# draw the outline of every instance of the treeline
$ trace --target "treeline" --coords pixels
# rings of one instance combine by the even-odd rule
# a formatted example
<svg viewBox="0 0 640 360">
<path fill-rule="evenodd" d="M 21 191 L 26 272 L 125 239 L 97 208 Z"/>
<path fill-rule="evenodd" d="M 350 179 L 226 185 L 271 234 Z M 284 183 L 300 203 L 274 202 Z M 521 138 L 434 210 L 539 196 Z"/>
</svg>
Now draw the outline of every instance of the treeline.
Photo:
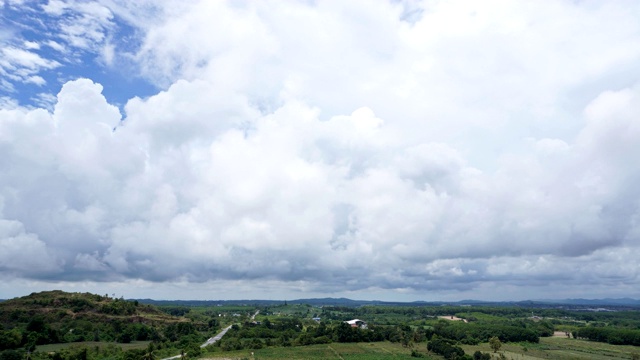
<svg viewBox="0 0 640 360">
<path fill-rule="evenodd" d="M 264 347 L 277 346 L 298 346 L 338 342 L 342 343 L 388 341 L 401 343 L 406 346 L 416 342 L 423 342 L 433 335 L 433 331 L 429 329 L 412 329 L 409 325 L 387 326 L 376 326 L 369 329 L 364 329 L 353 327 L 346 323 L 342 322 L 333 326 L 328 326 L 324 321 L 314 326 L 303 327 L 299 319 L 295 318 L 280 318 L 272 322 L 268 319 L 260 324 L 254 324 L 246 323 L 242 326 L 234 325 L 227 333 L 222 340 L 212 346 L 224 350 L 259 349 Z"/>
<path fill-rule="evenodd" d="M 424 319 L 438 316 L 455 314 L 466 319 L 465 313 L 471 310 L 475 313 L 490 315 L 503 318 L 529 318 L 533 315 L 542 318 L 553 318 L 552 322 L 560 323 L 564 320 L 570 320 L 582 322 L 592 322 L 619 327 L 640 328 L 640 311 L 604 311 L 600 312 L 588 311 L 581 311 L 566 309 L 537 309 L 515 306 L 506 307 L 488 306 L 475 306 L 471 307 L 451 306 L 429 306 L 417 307 L 395 306 L 379 306 L 370 305 L 361 307 L 335 306 L 326 306 L 322 308 L 322 316 L 327 319 L 340 320 L 346 320 L 352 318 L 370 318 L 377 315 L 389 316 L 394 315 L 408 319 Z"/>
<path fill-rule="evenodd" d="M 278 317 L 274 319 L 265 319 L 262 323 L 246 322 L 242 325 L 234 325 L 227 333 L 223 339 L 210 347 L 207 351 L 226 351 L 248 349 L 258 349 L 275 346 L 299 346 L 330 343 L 369 342 L 388 341 L 401 344 L 406 347 L 412 349 L 412 355 L 419 357 L 425 354 L 415 350 L 414 344 L 426 343 L 428 350 L 446 358 L 469 359 L 486 359 L 488 354 L 465 355 L 459 344 L 476 344 L 489 341 L 493 336 L 501 342 L 525 342 L 538 343 L 540 336 L 551 336 L 553 332 L 553 325 L 543 321 L 536 322 L 528 320 L 479 321 L 469 323 L 441 320 L 430 326 L 418 326 L 406 324 L 392 325 L 371 325 L 366 329 L 353 327 L 343 321 L 330 323 L 322 322 L 315 324 L 304 323 L 302 319 L 294 317 Z"/>
<path fill-rule="evenodd" d="M 580 328 L 574 331 L 572 334 L 576 339 L 580 339 L 580 338 L 598 342 L 604 342 L 615 345 L 627 345 L 640 346 L 640 330 L 624 329 L 608 327 L 594 327 L 590 326 Z"/>
<path fill-rule="evenodd" d="M 192 310 L 188 307 L 184 306 L 162 306 L 157 308 L 160 308 L 158 309 L 168 314 L 173 316 L 180 317 L 186 315 Z"/>
<path fill-rule="evenodd" d="M 418 307 L 396 306 L 381 306 L 370 305 L 360 307 L 334 306 L 327 306 L 323 307 L 323 314 L 348 314 L 355 317 L 364 317 L 377 314 L 385 315 L 394 314 L 412 317 L 418 317 L 425 318 L 459 313 L 462 311 L 469 311 L 471 308 L 475 312 L 507 318 L 523 318 L 530 317 L 532 309 L 517 307 L 501 307 L 479 306 L 468 307 L 454 306 L 428 306 Z M 575 315 L 577 313 L 568 311 L 556 309 L 535 309 L 537 315 L 547 317 L 558 317 Z"/>
<path fill-rule="evenodd" d="M 548 324 L 542 324 L 530 322 L 523 322 L 518 325 L 510 324 L 487 324 L 440 321 L 435 327 L 414 327 L 404 324 L 392 326 L 372 326 L 367 329 L 352 327 L 344 321 L 331 327 L 322 321 L 316 326 L 303 327 L 299 319 L 295 318 L 281 318 L 273 321 L 267 320 L 260 324 L 246 323 L 242 326 L 234 325 L 227 333 L 223 339 L 213 346 L 225 351 L 247 349 L 257 349 L 273 346 L 297 346 L 337 342 L 341 343 L 356 342 L 367 342 L 388 341 L 402 344 L 407 347 L 420 343 L 432 338 L 442 339 L 447 344 L 477 344 L 481 342 L 487 342 L 490 338 L 495 336 L 503 342 L 528 342 L 537 343 L 542 333 L 545 337 L 553 333 L 553 328 Z M 436 346 L 444 347 L 444 343 Z"/>
<path fill-rule="evenodd" d="M 466 323 L 458 321 L 452 321 L 440 320 L 434 327 L 434 333 L 441 337 L 461 342 L 463 344 L 475 345 L 482 342 L 487 342 L 491 337 L 496 336 L 503 342 L 524 342 L 539 343 L 539 337 L 553 336 L 553 325 L 546 322 L 537 322 L 521 320 L 517 321 L 491 322 L 474 322 Z"/>
</svg>

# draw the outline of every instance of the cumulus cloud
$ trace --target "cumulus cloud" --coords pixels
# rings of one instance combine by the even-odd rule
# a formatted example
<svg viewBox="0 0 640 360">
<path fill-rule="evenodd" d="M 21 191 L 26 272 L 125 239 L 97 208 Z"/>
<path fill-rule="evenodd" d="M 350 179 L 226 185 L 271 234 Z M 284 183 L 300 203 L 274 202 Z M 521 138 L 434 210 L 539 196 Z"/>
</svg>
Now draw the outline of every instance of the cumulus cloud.
<svg viewBox="0 0 640 360">
<path fill-rule="evenodd" d="M 602 147 L 598 142 L 615 135 L 601 131 L 588 138 L 597 120 L 590 119 L 574 146 L 547 139 L 534 143 L 530 155 L 508 158 L 493 175 L 472 168 L 454 148 L 437 142 L 408 147 L 387 134 L 384 122 L 366 107 L 322 122 L 317 110 L 296 102 L 264 117 L 241 101 L 224 103 L 235 111 L 209 105 L 188 94 L 210 93 L 203 82 L 181 82 L 153 98 L 131 101 L 121 127 L 119 112 L 100 95 L 101 86 L 85 79 L 65 84 L 52 115 L 36 110 L 14 114 L 19 120 L 5 124 L 3 134 L 34 134 L 39 127 L 42 154 L 7 137 L 3 143 L 10 148 L 8 161 L 20 164 L 37 181 L 30 186 L 18 177 L 5 179 L 5 218 L 28 218 L 28 225 L 47 240 L 36 244 L 57 256 L 55 263 L 65 264 L 68 278 L 129 277 L 163 282 L 184 277 L 196 282 L 216 278 L 233 280 L 261 278 L 310 282 L 310 287 L 331 285 L 357 289 L 370 287 L 427 289 L 449 287 L 452 281 L 462 288 L 481 280 L 514 281 L 523 277 L 566 279 L 569 265 L 554 269 L 560 262 L 576 260 L 574 266 L 590 266 L 583 260 L 608 249 L 637 243 L 637 197 L 630 197 L 627 205 L 619 204 L 621 191 L 603 176 L 631 181 L 638 175 L 619 167 L 607 169 L 585 167 L 583 162 Z M 586 115 L 610 101 L 605 93 L 587 108 Z M 563 151 L 537 153 L 540 144 Z M 621 135 L 630 135 L 626 127 L 609 125 Z M 172 123 L 179 130 L 173 135 L 162 121 Z M 191 97 L 190 107 L 184 108 L 180 96 Z M 232 114 L 251 123 L 229 122 Z M 626 277 L 637 276 L 637 268 L 629 268 Z M 602 187 L 597 192 L 584 187 Z M 32 267 L 29 276 L 39 276 Z"/>
<path fill-rule="evenodd" d="M 60 273 L 58 260 L 50 254 L 45 243 L 39 239 L 35 234 L 26 233 L 24 227 L 19 221 L 3 220 L 0 220 L 0 247 L 1 251 L 0 260 L 0 268 L 3 273 L 16 273 L 22 276 L 26 276 L 49 273 Z"/>
<path fill-rule="evenodd" d="M 134 57 L 146 77 L 166 88 L 151 97 L 130 99 L 122 111 L 105 100 L 102 85 L 87 78 L 66 82 L 49 110 L 6 106 L 0 111 L 0 216 L 0 246 L 12 255 L 21 247 L 47 261 L 47 266 L 21 266 L 14 255 L 0 258 L 2 272 L 29 279 L 79 281 L 126 281 L 255 286 L 263 290 L 317 293 L 408 293 L 415 298 L 431 292 L 472 292 L 495 299 L 490 286 L 526 289 L 520 294 L 550 294 L 561 286 L 584 295 L 596 284 L 613 293 L 628 294 L 639 279 L 633 256 L 640 243 L 640 171 L 633 159 L 640 150 L 640 89 L 636 83 L 619 85 L 614 69 L 636 72 L 638 27 L 626 10 L 609 4 L 597 7 L 567 3 L 491 6 L 474 3 L 377 3 L 371 6 L 339 2 L 236 5 L 205 2 L 178 5 L 168 2 L 161 7 L 92 4 L 85 12 L 97 16 L 104 25 L 116 15 L 153 13 L 145 23 L 141 46 Z M 606 31 L 612 43 L 590 26 L 596 20 L 621 24 Z M 69 2 L 49 2 L 45 10 L 54 15 L 67 11 Z M 102 43 L 103 36 L 83 40 Z"/>
</svg>

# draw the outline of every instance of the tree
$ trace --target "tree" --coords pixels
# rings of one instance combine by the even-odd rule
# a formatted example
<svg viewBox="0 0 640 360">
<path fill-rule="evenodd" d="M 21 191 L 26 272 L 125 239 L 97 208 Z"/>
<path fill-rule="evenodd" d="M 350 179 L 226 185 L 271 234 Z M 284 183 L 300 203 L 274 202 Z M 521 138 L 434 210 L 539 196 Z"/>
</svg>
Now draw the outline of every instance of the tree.
<svg viewBox="0 0 640 360">
<path fill-rule="evenodd" d="M 499 338 L 495 336 L 494 336 L 489 339 L 489 344 L 491 348 L 494 352 L 495 354 L 501 348 L 502 344 Z"/>
<path fill-rule="evenodd" d="M 399 326 L 400 338 L 400 343 L 401 341 L 403 347 L 407 347 L 411 348 L 413 345 L 413 335 L 414 335 L 412 330 L 409 325 L 404 324 L 404 325 Z"/>
<path fill-rule="evenodd" d="M 156 360 L 157 358 L 155 354 L 154 353 L 154 348 L 153 343 L 149 343 L 149 344 L 142 358 L 142 360 Z"/>
<path fill-rule="evenodd" d="M 23 356 L 21 352 L 17 350 L 6 350 L 0 352 L 0 360 L 22 360 Z"/>
<path fill-rule="evenodd" d="M 7 349 L 14 349 L 20 347 L 22 340 L 22 334 L 18 328 L 14 328 L 13 330 L 7 331 L 0 330 L 0 351 Z"/>
<path fill-rule="evenodd" d="M 433 338 L 427 345 L 427 350 L 435 353 L 441 355 L 447 359 L 460 359 L 464 357 L 465 353 L 463 349 L 457 346 L 453 345 L 453 342 L 454 341 L 440 338 Z"/>
</svg>

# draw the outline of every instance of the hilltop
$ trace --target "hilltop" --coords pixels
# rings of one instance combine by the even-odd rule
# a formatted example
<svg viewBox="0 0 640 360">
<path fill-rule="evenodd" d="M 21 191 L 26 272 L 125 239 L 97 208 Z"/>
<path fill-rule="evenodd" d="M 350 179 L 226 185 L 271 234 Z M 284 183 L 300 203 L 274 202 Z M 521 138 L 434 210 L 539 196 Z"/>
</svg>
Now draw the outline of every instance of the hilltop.
<svg viewBox="0 0 640 360">
<path fill-rule="evenodd" d="M 33 349 L 36 345 L 90 341 L 95 341 L 127 343 L 134 341 L 142 341 L 170 339 L 195 332 L 195 326 L 203 325 L 184 317 L 175 317 L 160 310 L 155 306 L 127 300 L 87 293 L 71 293 L 60 291 L 45 291 L 0 302 L 0 350 L 20 348 Z"/>
<path fill-rule="evenodd" d="M 148 323 L 169 322 L 180 321 L 177 318 L 170 316 L 159 310 L 154 306 L 141 304 L 136 301 L 131 301 L 88 293 L 70 293 L 58 290 L 35 293 L 22 297 L 0 302 L 0 322 L 6 326 L 12 327 L 20 323 L 27 323 L 34 318 L 41 318 L 47 323 L 60 323 L 69 320 L 87 319 L 93 321 L 111 321 L 115 319 L 123 321 Z"/>
</svg>

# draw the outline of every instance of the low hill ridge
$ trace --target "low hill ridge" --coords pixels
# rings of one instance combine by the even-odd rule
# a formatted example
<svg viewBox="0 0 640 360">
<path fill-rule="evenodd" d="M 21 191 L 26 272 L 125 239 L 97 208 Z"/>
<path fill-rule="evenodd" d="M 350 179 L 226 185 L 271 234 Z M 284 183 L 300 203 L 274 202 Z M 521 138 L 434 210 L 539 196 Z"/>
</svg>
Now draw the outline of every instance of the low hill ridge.
<svg viewBox="0 0 640 360">
<path fill-rule="evenodd" d="M 46 321 L 50 323 L 64 322 L 67 318 L 76 319 L 87 319 L 93 321 L 108 321 L 116 317 L 119 321 L 152 323 L 159 322 L 174 322 L 183 320 L 171 316 L 159 310 L 155 306 L 141 304 L 137 301 L 131 301 L 88 293 L 71 293 L 57 290 L 34 293 L 29 295 L 0 302 L 0 322 L 7 324 L 25 322 L 34 317 L 41 317 Z"/>
</svg>

